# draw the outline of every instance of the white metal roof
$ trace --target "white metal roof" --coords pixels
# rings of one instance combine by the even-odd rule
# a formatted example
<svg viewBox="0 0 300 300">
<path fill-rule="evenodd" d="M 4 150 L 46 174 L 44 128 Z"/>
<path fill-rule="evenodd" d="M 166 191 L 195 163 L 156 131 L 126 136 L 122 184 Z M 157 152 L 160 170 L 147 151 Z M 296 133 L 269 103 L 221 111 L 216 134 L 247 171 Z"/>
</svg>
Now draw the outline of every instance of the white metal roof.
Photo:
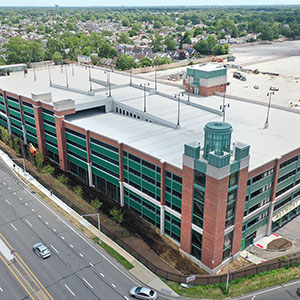
<svg viewBox="0 0 300 300">
<path fill-rule="evenodd" d="M 182 159 L 184 144 L 196 140 L 203 146 L 204 142 L 204 133 L 203 128 L 207 122 L 216 121 L 222 121 L 222 116 L 182 103 L 180 107 L 180 128 L 177 129 L 132 118 L 112 112 L 107 113 L 84 111 L 66 118 L 68 122 L 124 143 L 151 155 L 182 168 Z M 271 108 L 268 128 L 264 129 L 267 112 L 267 107 L 234 100 L 225 99 L 226 103 L 230 103 L 230 107 L 226 108 L 226 121 L 233 126 L 232 142 L 239 141 L 250 145 L 250 170 L 255 168 L 297 148 L 300 147 L 300 135 L 298 131 L 300 127 L 300 118 L 299 114 Z M 73 99 L 77 105 L 82 106 L 84 102 L 94 101 L 98 99 L 102 102 L 106 97 L 107 87 L 93 84 L 93 89 L 99 88 L 99 92 L 92 96 L 85 95 L 49 87 L 49 77 L 47 68 L 37 70 L 37 81 L 34 81 L 31 69 L 26 79 L 23 74 L 19 73 L 4 77 L 0 77 L 0 88 L 18 94 L 31 97 L 31 92 L 52 92 L 53 101 L 65 99 Z M 113 88 L 112 93 L 114 100 L 125 104 L 130 107 L 143 111 L 144 91 L 127 85 L 129 81 L 129 75 L 123 76 L 116 72 L 110 74 Z M 147 113 L 176 124 L 177 120 L 177 102 L 157 94 L 151 94 L 147 91 L 146 96 Z M 71 87 L 89 91 L 88 70 L 81 67 L 75 67 L 74 77 L 72 73 L 72 67 L 67 67 Z M 200 97 L 192 96 L 190 101 L 219 110 L 223 101 L 222 97 L 213 96 L 209 97 Z M 65 71 L 61 72 L 60 67 L 51 68 L 51 74 L 54 83 L 65 85 Z M 107 80 L 107 75 L 101 70 L 92 69 L 92 77 L 103 81 Z M 159 91 L 167 91 L 170 95 L 170 86 L 165 86 L 159 83 Z M 146 81 L 134 78 L 134 83 L 140 84 Z M 178 89 L 174 87 L 174 93 L 178 93 Z M 187 94 L 182 98 L 187 100 Z"/>
</svg>

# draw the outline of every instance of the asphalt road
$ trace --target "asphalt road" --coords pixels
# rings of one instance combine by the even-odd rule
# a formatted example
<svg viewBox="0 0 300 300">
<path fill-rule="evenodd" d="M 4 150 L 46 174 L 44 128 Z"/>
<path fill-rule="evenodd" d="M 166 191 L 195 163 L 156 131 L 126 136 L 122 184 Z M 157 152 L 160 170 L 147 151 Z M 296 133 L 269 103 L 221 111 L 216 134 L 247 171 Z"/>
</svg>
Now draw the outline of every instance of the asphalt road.
<svg viewBox="0 0 300 300">
<path fill-rule="evenodd" d="M 60 217 L 39 200 L 37 196 L 32 193 L 0 162 L 0 232 L 15 250 L 20 257 L 55 300 L 62 299 L 99 299 L 103 300 L 110 299 L 126 299 L 128 292 L 133 285 L 137 283 L 118 263 L 112 260 L 98 247 L 91 243 L 67 222 Z M 26 298 L 26 293 L 1 260 L 0 265 L 0 299 L 22 299 Z M 52 255 L 43 261 L 32 252 L 32 245 L 38 242 L 43 242 L 51 249 Z"/>
<path fill-rule="evenodd" d="M 299 288 L 300 284 L 300 280 L 292 282 L 288 283 L 287 283 L 280 286 L 271 287 L 271 288 L 260 291 L 244 296 L 236 298 L 234 299 L 241 300 L 289 300 L 300 299 L 300 297 L 296 292 L 298 286 Z"/>
</svg>

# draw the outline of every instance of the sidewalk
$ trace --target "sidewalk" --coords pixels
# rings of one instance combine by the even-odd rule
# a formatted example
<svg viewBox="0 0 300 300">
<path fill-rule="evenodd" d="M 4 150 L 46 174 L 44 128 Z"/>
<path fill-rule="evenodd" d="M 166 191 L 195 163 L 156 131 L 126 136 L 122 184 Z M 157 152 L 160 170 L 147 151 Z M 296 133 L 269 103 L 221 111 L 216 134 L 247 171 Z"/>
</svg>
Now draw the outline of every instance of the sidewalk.
<svg viewBox="0 0 300 300">
<path fill-rule="evenodd" d="M 101 234 L 102 240 L 130 262 L 133 266 L 135 267 L 128 271 L 140 281 L 146 285 L 158 291 L 160 291 L 168 295 L 179 296 L 153 273 L 113 241 L 106 236 L 102 232 Z M 37 180 L 17 165 L 16 166 L 9 156 L 0 149 L 0 156 L 3 161 L 13 170 L 28 181 L 65 211 L 96 236 L 99 236 L 99 230 L 92 225 L 86 220 L 64 203 L 64 202 L 54 195 L 37 181 Z"/>
</svg>

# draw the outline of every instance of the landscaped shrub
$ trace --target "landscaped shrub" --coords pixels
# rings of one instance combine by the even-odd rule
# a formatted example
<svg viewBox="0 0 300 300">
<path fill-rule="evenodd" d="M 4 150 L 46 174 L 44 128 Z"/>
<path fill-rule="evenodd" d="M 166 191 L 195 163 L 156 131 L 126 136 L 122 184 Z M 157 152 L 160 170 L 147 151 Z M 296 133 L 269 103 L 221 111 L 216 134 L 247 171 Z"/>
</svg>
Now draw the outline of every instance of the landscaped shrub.
<svg viewBox="0 0 300 300">
<path fill-rule="evenodd" d="M 80 197 L 84 196 L 83 195 L 83 190 L 82 186 L 78 185 L 77 184 L 74 188 L 74 192 Z"/>
<path fill-rule="evenodd" d="M 60 183 L 64 184 L 68 184 L 69 180 L 67 176 L 63 174 L 61 174 L 61 175 L 57 177 L 57 179 Z"/>
<path fill-rule="evenodd" d="M 55 170 L 55 168 L 49 164 L 48 164 L 42 168 L 42 173 L 48 174 L 49 175 L 53 175 L 53 174 Z"/>
</svg>

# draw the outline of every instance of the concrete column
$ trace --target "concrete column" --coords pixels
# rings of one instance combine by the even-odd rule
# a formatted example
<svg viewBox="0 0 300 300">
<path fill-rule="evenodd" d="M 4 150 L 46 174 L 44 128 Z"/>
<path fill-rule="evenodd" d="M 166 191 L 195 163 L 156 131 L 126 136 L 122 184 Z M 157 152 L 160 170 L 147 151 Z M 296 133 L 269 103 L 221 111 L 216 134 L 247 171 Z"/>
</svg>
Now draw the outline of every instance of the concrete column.
<svg viewBox="0 0 300 300">
<path fill-rule="evenodd" d="M 25 146 L 27 144 L 26 129 L 24 124 L 22 124 L 23 135 L 23 139 Z"/>
<path fill-rule="evenodd" d="M 165 207 L 162 205 L 160 205 L 160 232 L 162 235 L 166 232 L 164 231 L 165 225 L 164 227 L 165 219 Z"/>
<path fill-rule="evenodd" d="M 11 128 L 11 123 L 8 115 L 7 116 L 7 120 L 8 128 L 8 132 L 11 136 L 12 133 Z"/>
<path fill-rule="evenodd" d="M 88 176 L 89 186 L 92 187 L 93 185 L 92 169 L 92 163 L 87 162 L 89 163 L 87 163 L 88 169 Z"/>
<path fill-rule="evenodd" d="M 124 201 L 124 186 L 123 182 L 120 181 L 119 183 L 120 185 L 120 206 L 123 207 L 125 202 Z"/>
<path fill-rule="evenodd" d="M 273 202 L 275 201 L 271 202 L 269 209 L 268 221 L 267 228 L 267 235 L 269 236 L 272 232 L 272 219 L 274 210 L 275 202 Z"/>
</svg>

